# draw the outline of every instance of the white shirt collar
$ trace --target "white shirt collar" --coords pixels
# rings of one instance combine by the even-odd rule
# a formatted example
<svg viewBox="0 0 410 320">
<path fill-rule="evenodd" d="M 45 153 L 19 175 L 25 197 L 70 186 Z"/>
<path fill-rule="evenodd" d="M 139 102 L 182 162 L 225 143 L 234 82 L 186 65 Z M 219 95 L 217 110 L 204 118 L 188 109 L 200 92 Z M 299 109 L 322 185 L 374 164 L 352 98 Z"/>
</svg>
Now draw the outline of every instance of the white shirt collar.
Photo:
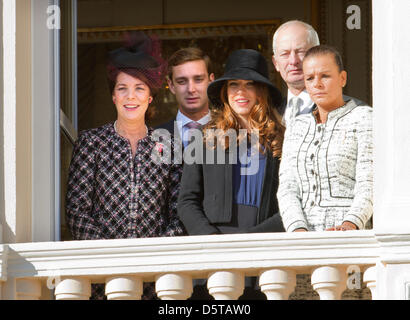
<svg viewBox="0 0 410 320">
<path fill-rule="evenodd" d="M 302 99 L 303 103 L 304 104 L 300 105 L 298 114 L 303 114 L 311 112 L 313 108 L 314 104 L 314 103 L 310 97 L 306 90 L 303 90 L 297 97 L 301 99 Z M 284 124 L 289 123 L 291 115 L 290 116 L 289 108 L 289 104 L 290 100 L 294 97 L 296 97 L 290 90 L 288 90 L 287 99 L 287 107 L 284 114 L 283 120 Z"/>
<path fill-rule="evenodd" d="M 176 117 L 176 121 L 180 121 L 182 124 L 182 126 L 192 121 L 194 121 L 188 117 L 178 110 L 177 116 Z M 208 123 L 210 119 L 210 111 L 208 111 L 208 112 L 205 116 L 195 122 L 201 123 L 199 124 L 204 125 Z"/>
<path fill-rule="evenodd" d="M 303 90 L 297 97 L 301 99 L 302 99 L 303 103 L 300 109 L 300 112 L 302 112 L 305 108 L 310 107 L 312 107 L 314 103 L 309 95 L 306 90 Z M 289 90 L 288 91 L 287 100 L 287 104 L 289 104 L 290 99 L 291 99 L 296 96 Z"/>
<path fill-rule="evenodd" d="M 178 125 L 178 129 L 180 134 L 181 137 L 182 135 L 182 129 L 185 125 L 193 120 L 189 118 L 182 113 L 181 113 L 179 109 L 176 118 L 176 120 Z M 208 112 L 205 116 L 195 122 L 201 123 L 199 124 L 203 125 L 207 124 L 210 120 L 211 118 L 210 111 L 208 111 Z"/>
</svg>

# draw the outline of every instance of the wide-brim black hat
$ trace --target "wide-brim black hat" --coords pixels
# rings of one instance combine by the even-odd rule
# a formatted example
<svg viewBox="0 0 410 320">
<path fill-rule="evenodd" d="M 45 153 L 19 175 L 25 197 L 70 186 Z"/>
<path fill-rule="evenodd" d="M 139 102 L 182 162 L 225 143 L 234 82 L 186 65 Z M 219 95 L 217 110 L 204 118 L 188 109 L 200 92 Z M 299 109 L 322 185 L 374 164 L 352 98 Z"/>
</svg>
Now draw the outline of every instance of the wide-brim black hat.
<svg viewBox="0 0 410 320">
<path fill-rule="evenodd" d="M 269 90 L 271 101 L 275 107 L 279 106 L 282 101 L 282 97 L 280 91 L 270 82 L 268 72 L 268 66 L 264 57 L 258 51 L 251 49 L 240 49 L 231 53 L 226 63 L 224 75 L 210 83 L 207 90 L 208 97 L 214 106 L 218 108 L 222 107 L 223 104 L 220 98 L 220 92 L 225 81 L 238 79 L 245 80 L 253 80 L 253 81 L 265 84 Z"/>
</svg>

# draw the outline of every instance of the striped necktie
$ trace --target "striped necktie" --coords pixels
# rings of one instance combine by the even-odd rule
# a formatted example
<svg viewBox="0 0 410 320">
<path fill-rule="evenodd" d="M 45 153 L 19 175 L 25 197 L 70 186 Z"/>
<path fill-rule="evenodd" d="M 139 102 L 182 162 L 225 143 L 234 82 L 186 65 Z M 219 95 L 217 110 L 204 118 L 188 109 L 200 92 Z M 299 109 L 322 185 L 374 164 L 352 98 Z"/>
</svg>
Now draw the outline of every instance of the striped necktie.
<svg viewBox="0 0 410 320">
<path fill-rule="evenodd" d="M 195 121 L 192 121 L 188 123 L 183 126 L 188 129 L 186 133 L 184 138 L 188 139 L 183 141 L 184 147 L 186 147 L 191 140 L 192 137 L 191 136 L 192 132 L 190 131 L 193 129 L 199 129 L 202 125 L 199 123 Z"/>
<path fill-rule="evenodd" d="M 189 129 L 199 129 L 201 126 L 201 124 L 197 122 L 193 121 L 190 122 L 186 124 L 185 123 L 185 127 L 187 127 Z"/>
<path fill-rule="evenodd" d="M 288 121 L 290 121 L 290 123 L 294 123 L 293 122 L 300 111 L 300 107 L 303 103 L 303 101 L 301 98 L 297 97 L 292 97 L 289 104 L 289 116 Z"/>
</svg>

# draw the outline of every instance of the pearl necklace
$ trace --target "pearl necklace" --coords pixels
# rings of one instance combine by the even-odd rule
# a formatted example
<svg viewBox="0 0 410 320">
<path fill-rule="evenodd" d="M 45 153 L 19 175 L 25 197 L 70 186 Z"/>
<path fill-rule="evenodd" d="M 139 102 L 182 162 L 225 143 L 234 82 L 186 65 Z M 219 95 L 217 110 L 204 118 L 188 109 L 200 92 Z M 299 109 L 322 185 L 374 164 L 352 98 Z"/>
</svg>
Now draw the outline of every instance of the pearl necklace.
<svg viewBox="0 0 410 320">
<path fill-rule="evenodd" d="M 117 134 L 119 134 L 119 132 L 118 132 L 116 124 L 117 124 L 117 119 L 114 123 L 114 129 Z M 146 134 L 147 136 L 148 134 L 148 128 L 145 124 Z"/>
</svg>

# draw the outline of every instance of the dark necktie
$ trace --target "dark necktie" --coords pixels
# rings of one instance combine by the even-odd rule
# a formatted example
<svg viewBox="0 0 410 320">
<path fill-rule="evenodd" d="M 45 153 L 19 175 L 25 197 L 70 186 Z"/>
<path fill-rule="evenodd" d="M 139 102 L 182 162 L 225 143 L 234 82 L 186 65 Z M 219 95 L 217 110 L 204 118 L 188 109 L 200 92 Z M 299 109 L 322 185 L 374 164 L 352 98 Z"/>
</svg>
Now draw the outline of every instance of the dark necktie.
<svg viewBox="0 0 410 320">
<path fill-rule="evenodd" d="M 201 126 L 201 124 L 197 122 L 193 121 L 192 121 L 184 125 L 188 129 L 185 135 L 187 140 L 184 140 L 183 143 L 185 148 L 191 140 L 192 136 L 191 138 L 192 133 L 191 130 L 194 129 L 199 129 Z"/>
</svg>

